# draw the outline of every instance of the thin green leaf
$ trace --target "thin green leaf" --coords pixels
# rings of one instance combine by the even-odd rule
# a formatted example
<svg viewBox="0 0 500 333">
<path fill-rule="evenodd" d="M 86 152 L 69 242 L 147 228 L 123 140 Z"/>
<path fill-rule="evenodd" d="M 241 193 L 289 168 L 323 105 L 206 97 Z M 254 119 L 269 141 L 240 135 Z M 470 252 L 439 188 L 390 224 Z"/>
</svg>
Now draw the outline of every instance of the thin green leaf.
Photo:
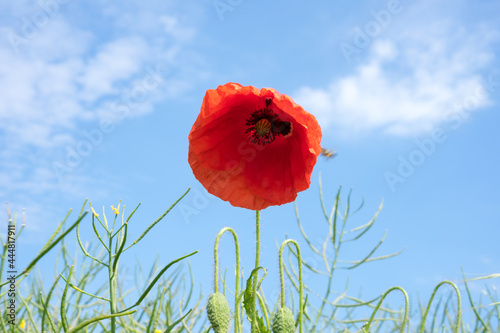
<svg viewBox="0 0 500 333">
<path fill-rule="evenodd" d="M 68 331 L 67 333 L 76 333 L 78 332 L 87 326 L 95 322 L 110 318 L 123 316 L 131 314 L 136 312 L 138 310 L 131 310 L 133 311 L 121 312 L 119 313 L 102 315 L 86 320 Z"/>
<path fill-rule="evenodd" d="M 122 311 L 126 311 L 134 307 L 139 305 L 160 278 L 167 270 L 169 268 L 174 264 L 197 253 L 199 252 L 198 250 L 179 258 L 171 262 L 163 268 L 149 285 L 143 293 L 135 304 L 124 310 Z"/>
<path fill-rule="evenodd" d="M 364 263 L 368 261 L 368 260 L 379 247 L 381 246 L 387 235 L 387 230 L 384 235 L 377 245 L 371 250 L 365 258 L 357 262 L 353 265 L 349 267 L 346 267 L 346 269 L 352 269 L 359 266 Z"/>
<path fill-rule="evenodd" d="M 76 222 L 72 225 L 62 234 L 54 241 L 50 244 L 42 249 L 42 250 L 22 272 L 17 278 L 18 278 L 22 275 L 27 274 L 44 255 L 46 254 L 56 245 L 70 232 L 75 228 L 86 215 L 89 212 L 85 212 L 83 215 L 78 218 Z"/>
<path fill-rule="evenodd" d="M 66 285 L 63 292 L 61 299 L 60 311 L 61 317 L 61 323 L 63 327 L 64 332 L 68 332 L 68 322 L 66 314 L 66 303 L 65 305 L 67 293 L 70 279 L 71 279 L 72 272 L 73 270 L 73 266 L 71 266 L 70 269 Z"/>
<path fill-rule="evenodd" d="M 345 241 L 353 241 L 358 239 L 362 237 L 374 224 L 379 214 L 383 207 L 383 199 L 379 206 L 372 219 L 366 224 L 350 230 L 346 232 L 348 233 L 363 230 L 362 232 L 352 239 Z"/>
<path fill-rule="evenodd" d="M 462 269 L 462 274 L 464 279 L 464 283 L 466 288 L 466 290 L 470 304 L 475 315 L 479 323 L 480 322 L 481 323 L 485 331 L 489 332 L 490 330 L 486 324 L 482 319 L 474 305 L 472 298 L 472 296 L 469 289 L 463 268 Z"/>
<path fill-rule="evenodd" d="M 192 309 L 190 309 L 184 316 L 177 320 L 168 327 L 164 332 L 165 333 L 170 333 L 175 327 L 178 324 L 186 318 L 192 311 Z"/>
<path fill-rule="evenodd" d="M 117 265 L 120 257 L 122 253 L 126 242 L 128 231 L 128 221 L 126 221 L 122 240 L 119 248 L 114 259 L 112 270 L 114 272 L 116 272 Z"/>
<path fill-rule="evenodd" d="M 54 333 L 57 332 L 55 325 L 51 317 L 43 299 L 42 293 L 40 293 L 40 303 L 42 304 L 44 311 L 44 315 L 45 313 L 49 321 L 50 327 Z M 43 332 L 43 328 L 42 326 L 42 330 Z"/>
<path fill-rule="evenodd" d="M 124 251 L 128 249 L 132 246 L 138 243 L 150 230 L 168 214 L 176 205 L 181 199 L 185 197 L 190 190 L 190 188 L 188 188 L 188 190 L 178 199 L 156 220 L 149 226 L 148 227 L 131 245 L 127 247 Z"/>
</svg>

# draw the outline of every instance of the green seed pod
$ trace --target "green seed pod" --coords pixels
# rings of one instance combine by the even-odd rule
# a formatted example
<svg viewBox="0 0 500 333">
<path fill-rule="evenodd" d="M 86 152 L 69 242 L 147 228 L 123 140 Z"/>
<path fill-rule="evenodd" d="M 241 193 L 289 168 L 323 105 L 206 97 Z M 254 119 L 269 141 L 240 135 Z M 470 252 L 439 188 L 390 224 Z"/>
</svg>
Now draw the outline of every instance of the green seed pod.
<svg viewBox="0 0 500 333">
<path fill-rule="evenodd" d="M 295 324 L 295 320 L 294 316 L 292 312 L 288 307 L 284 307 L 277 310 L 273 316 L 272 325 L 272 333 L 292 333 L 296 331 Z"/>
<path fill-rule="evenodd" d="M 221 293 L 217 292 L 217 293 L 212 294 L 209 298 L 207 306 L 207 312 L 208 318 L 211 324 L 214 333 L 228 333 L 230 326 L 230 321 L 231 317 L 230 308 L 229 304 L 225 296 Z"/>
</svg>

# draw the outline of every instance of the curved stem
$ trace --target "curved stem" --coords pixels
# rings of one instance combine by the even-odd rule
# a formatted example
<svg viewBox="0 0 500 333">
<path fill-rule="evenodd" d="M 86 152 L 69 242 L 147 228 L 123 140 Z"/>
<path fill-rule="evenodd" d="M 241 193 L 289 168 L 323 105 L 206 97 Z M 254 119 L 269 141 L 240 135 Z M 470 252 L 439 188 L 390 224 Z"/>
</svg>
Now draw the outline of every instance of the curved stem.
<svg viewBox="0 0 500 333">
<path fill-rule="evenodd" d="M 402 292 L 405 298 L 405 309 L 403 321 L 400 332 L 403 333 L 405 329 L 408 317 L 409 307 L 409 301 L 407 293 L 404 289 L 398 286 L 391 288 L 384 293 L 380 299 L 373 312 L 366 325 L 365 324 L 362 328 L 363 332 L 369 332 L 369 327 L 371 324 L 373 320 L 376 313 L 382 304 L 382 303 L 389 293 L 395 290 L 398 290 Z M 366 326 L 366 331 L 365 329 Z"/>
<path fill-rule="evenodd" d="M 235 333 L 238 333 L 240 330 L 240 326 L 241 322 L 240 317 L 240 308 L 239 304 L 238 297 L 240 293 L 240 260 L 239 243 L 237 235 L 233 229 L 228 227 L 224 227 L 218 234 L 215 241 L 214 250 L 214 261 L 215 265 L 214 272 L 214 292 L 217 293 L 218 291 L 219 259 L 218 258 L 218 249 L 219 241 L 222 235 L 226 232 L 230 232 L 233 236 L 234 241 L 235 245 L 236 265 L 235 299 L 234 309 L 235 315 Z"/>
<path fill-rule="evenodd" d="M 461 320 L 461 296 L 457 286 L 452 282 L 450 281 L 443 281 L 437 285 L 434 290 L 429 301 L 426 309 L 423 316 L 420 329 L 419 332 L 422 333 L 424 329 L 425 323 L 426 318 L 430 309 L 431 305 L 437 291 L 442 285 L 447 284 L 448 284 L 453 287 L 457 295 L 457 301 L 458 305 L 457 312 L 457 319 L 456 326 L 454 330 L 455 333 L 458 333 L 459 331 Z"/>
<path fill-rule="evenodd" d="M 303 331 L 303 289 L 302 266 L 302 261 L 301 257 L 300 248 L 296 240 L 288 239 L 283 242 L 280 248 L 279 253 L 279 268 L 280 276 L 281 294 L 280 292 L 281 307 L 284 308 L 285 306 L 285 289 L 283 269 L 283 250 L 286 245 L 290 243 L 296 246 L 298 263 L 299 279 L 299 332 L 302 333 Z"/>
</svg>

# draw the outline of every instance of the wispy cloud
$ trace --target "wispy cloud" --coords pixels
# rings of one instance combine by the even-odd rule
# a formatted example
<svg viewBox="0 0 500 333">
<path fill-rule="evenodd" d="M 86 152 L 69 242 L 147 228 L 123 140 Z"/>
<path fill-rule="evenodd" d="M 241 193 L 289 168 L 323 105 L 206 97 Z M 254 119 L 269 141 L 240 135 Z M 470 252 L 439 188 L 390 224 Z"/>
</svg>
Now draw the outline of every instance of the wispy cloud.
<svg viewBox="0 0 500 333">
<path fill-rule="evenodd" d="M 296 100 L 317 116 L 324 127 L 333 127 L 343 134 L 366 133 L 377 131 L 400 136 L 416 134 L 430 130 L 441 123 L 452 110 L 468 96 L 473 95 L 481 84 L 481 72 L 486 72 L 494 57 L 491 46 L 498 37 L 497 31 L 486 25 L 480 25 L 465 29 L 461 23 L 445 15 L 432 20 L 421 20 L 422 16 L 416 15 L 420 19 L 406 21 L 404 25 L 387 27 L 391 32 L 373 40 L 367 51 L 366 57 L 358 63 L 349 75 L 333 78 L 328 87 L 301 87 L 294 96 Z M 482 108 L 492 101 L 487 97 L 478 99 L 473 108 Z M 407 9 L 409 15 L 415 15 Z"/>
<path fill-rule="evenodd" d="M 163 45 L 150 43 L 145 36 L 117 36 L 109 40 L 99 38 L 94 31 L 83 30 L 56 16 L 36 37 L 26 41 L 26 45 L 17 53 L 6 40 L 0 46 L 0 62 L 10 65 L 0 68 L 0 87 L 3 97 L 0 106 L 1 129 L 6 138 L 16 136 L 16 144 L 28 144 L 41 147 L 58 146 L 71 136 L 78 121 L 95 121 L 101 109 L 109 107 L 109 101 L 120 97 L 123 90 L 139 81 L 148 73 L 148 69 L 162 63 L 163 72 L 174 62 L 182 47 L 182 43 L 190 39 L 194 34 L 194 28 L 184 29 L 177 26 L 176 20 L 165 16 L 157 18 L 158 28 L 167 25 L 162 32 L 173 35 L 175 40 Z M 141 108 L 150 110 L 154 99 L 143 100 Z M 4 26 L 3 31 L 8 31 Z"/>
<path fill-rule="evenodd" d="M 54 162 L 67 167 L 68 149 L 87 153 L 102 137 L 94 136 L 95 142 L 82 144 L 82 129 L 109 130 L 127 118 L 139 116 L 152 112 L 156 103 L 178 96 L 190 88 L 198 79 L 191 66 L 176 66 L 190 73 L 178 70 L 173 74 L 171 68 L 185 60 L 185 50 L 196 36 L 196 27 L 184 22 L 180 3 L 175 1 L 157 1 L 140 7 L 132 1 L 124 1 L 123 6 L 105 5 L 94 8 L 90 5 L 67 2 L 48 8 L 35 3 L 23 2 L 9 6 L 1 5 L 4 10 L 0 17 L 9 16 L 0 26 L 0 72 L 0 89 L 2 96 L 0 103 L 0 196 L 25 206 L 40 207 L 43 203 L 35 203 L 34 198 L 47 198 L 54 192 L 75 195 L 89 184 L 89 179 L 77 173 L 69 174 L 62 183 L 54 169 Z M 93 20 L 81 20 L 81 15 L 91 15 Z M 82 165 L 79 161 L 71 167 Z M 85 22 L 97 23 L 91 26 Z"/>
</svg>

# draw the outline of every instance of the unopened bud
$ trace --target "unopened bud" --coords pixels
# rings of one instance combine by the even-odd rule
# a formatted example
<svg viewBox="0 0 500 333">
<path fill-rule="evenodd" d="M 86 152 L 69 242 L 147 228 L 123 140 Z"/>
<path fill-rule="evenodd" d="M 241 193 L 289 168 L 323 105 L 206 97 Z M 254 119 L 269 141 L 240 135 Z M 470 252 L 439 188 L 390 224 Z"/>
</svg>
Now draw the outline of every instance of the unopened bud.
<svg viewBox="0 0 500 333">
<path fill-rule="evenodd" d="M 279 308 L 275 313 L 273 317 L 272 324 L 272 333 L 292 333 L 296 331 L 294 315 L 290 309 L 286 307 L 282 308 Z"/>
<path fill-rule="evenodd" d="M 231 315 L 230 311 L 230 307 L 228 302 L 225 296 L 221 293 L 217 292 L 210 296 L 207 304 L 207 312 L 208 318 L 211 324 L 214 333 L 226 333 L 229 331 Z"/>
</svg>

